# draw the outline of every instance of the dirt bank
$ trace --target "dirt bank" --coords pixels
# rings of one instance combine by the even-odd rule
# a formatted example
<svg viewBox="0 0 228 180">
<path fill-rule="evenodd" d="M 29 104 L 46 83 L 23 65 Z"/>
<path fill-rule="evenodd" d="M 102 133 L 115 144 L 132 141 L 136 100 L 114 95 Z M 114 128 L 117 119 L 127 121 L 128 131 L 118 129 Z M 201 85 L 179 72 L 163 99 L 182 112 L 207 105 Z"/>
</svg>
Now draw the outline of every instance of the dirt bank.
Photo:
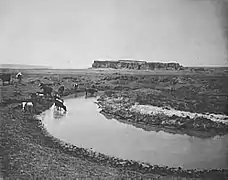
<svg viewBox="0 0 228 180">
<path fill-rule="evenodd" d="M 137 126 L 147 130 L 162 130 L 168 132 L 184 134 L 185 133 L 192 136 L 205 137 L 211 137 L 217 135 L 223 135 L 228 133 L 228 116 L 224 115 L 211 114 L 193 113 L 185 111 L 176 110 L 168 106 L 158 107 L 160 106 L 146 105 L 140 105 L 140 103 L 137 99 L 137 93 L 134 97 L 134 91 L 129 91 L 123 92 L 114 91 L 110 92 L 107 92 L 101 96 L 98 100 L 98 104 L 101 109 L 101 113 L 107 116 L 112 117 L 118 119 L 122 122 L 130 123 Z M 154 95 L 156 99 L 156 95 L 154 94 Z"/>
<path fill-rule="evenodd" d="M 58 87 L 58 83 L 64 84 L 66 88 L 65 95 L 69 97 L 74 92 L 71 87 L 72 83 L 77 82 L 80 84 L 81 92 L 83 92 L 83 88 L 92 83 L 96 84 L 99 90 L 116 89 L 133 89 L 129 86 L 118 86 L 114 85 L 108 80 L 103 80 L 110 75 L 102 74 L 85 74 L 65 75 L 60 76 L 55 74 L 47 75 L 27 74 L 23 80 L 23 84 L 19 84 L 15 83 L 7 86 L 1 86 L 1 90 L 2 94 L 1 99 L 0 113 L 1 119 L 1 135 L 2 169 L 5 179 L 32 179 L 36 178 L 41 179 L 83 179 L 87 178 L 94 179 L 178 179 L 224 179 L 228 177 L 228 170 L 213 170 L 209 171 L 185 170 L 146 164 L 140 164 L 134 161 L 127 161 L 108 156 L 64 143 L 49 135 L 43 127 L 41 122 L 33 116 L 42 112 L 52 105 L 52 101 L 44 101 L 38 105 L 35 114 L 23 113 L 18 106 L 18 103 L 29 98 L 29 94 L 40 89 L 36 86 L 40 81 L 50 83 L 56 90 Z M 119 74 L 115 74 L 110 78 L 119 78 Z"/>
</svg>

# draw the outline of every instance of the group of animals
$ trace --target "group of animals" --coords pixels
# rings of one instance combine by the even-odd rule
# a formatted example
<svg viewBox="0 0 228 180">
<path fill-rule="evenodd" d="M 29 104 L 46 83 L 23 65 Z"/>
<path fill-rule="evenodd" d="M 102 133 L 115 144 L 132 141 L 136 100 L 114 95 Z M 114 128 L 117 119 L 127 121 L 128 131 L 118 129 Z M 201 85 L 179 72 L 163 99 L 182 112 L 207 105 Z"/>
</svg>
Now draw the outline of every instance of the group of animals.
<svg viewBox="0 0 228 180">
<path fill-rule="evenodd" d="M 42 91 L 42 92 L 31 93 L 31 101 L 26 102 L 22 102 L 22 110 L 25 111 L 29 111 L 31 112 L 35 109 L 36 103 L 40 103 L 42 100 L 43 99 L 49 99 L 54 100 L 54 108 L 55 106 L 57 110 L 61 110 L 62 109 L 65 111 L 67 111 L 67 109 L 65 105 L 64 104 L 64 100 L 61 98 L 64 94 L 65 87 L 62 85 L 59 87 L 57 92 L 54 92 L 52 87 L 49 86 L 43 83 L 40 83 L 39 86 Z M 85 88 L 85 94 L 87 97 L 88 93 L 92 95 L 97 92 L 98 92 L 94 85 L 90 88 Z M 73 84 L 73 88 L 75 91 L 75 92 L 77 91 L 79 87 L 78 84 Z"/>
<path fill-rule="evenodd" d="M 31 93 L 31 96 L 30 101 L 25 101 L 21 103 L 23 112 L 24 111 L 28 111 L 31 112 L 36 108 L 36 104 L 41 102 L 44 99 L 49 99 L 54 100 L 54 105 L 57 109 L 58 110 L 65 109 L 63 110 L 67 111 L 66 107 L 62 98 L 61 97 L 63 94 L 64 90 L 64 86 L 60 86 L 58 90 L 58 92 L 53 92 L 53 88 L 46 85 L 42 83 L 40 83 L 39 86 L 41 90 L 43 90 L 44 91 L 40 92 Z"/>
<path fill-rule="evenodd" d="M 42 100 L 43 99 L 49 99 L 54 100 L 54 106 L 59 110 L 63 109 L 63 110 L 67 111 L 67 109 L 62 98 L 61 98 L 64 94 L 65 87 L 62 85 L 59 87 L 57 92 L 54 92 L 53 88 L 43 83 L 40 83 L 39 86 L 42 91 L 42 92 L 31 93 L 31 100 L 29 101 L 25 101 L 21 103 L 22 109 L 24 111 L 28 111 L 32 112 L 35 109 L 36 103 L 40 103 Z M 13 75 L 9 73 L 5 73 L 0 75 L 0 79 L 3 81 L 3 87 L 5 84 L 5 82 L 11 83 L 12 76 Z M 95 95 L 93 94 L 97 92 L 97 90 L 93 84 L 91 87 L 92 88 L 85 88 L 85 95 L 87 96 L 88 94 Z M 21 82 L 22 80 L 22 76 L 23 76 L 21 72 L 18 72 L 15 77 L 17 80 L 18 78 L 18 82 Z M 73 84 L 73 88 L 76 92 L 77 91 L 79 87 L 77 83 Z"/>
</svg>

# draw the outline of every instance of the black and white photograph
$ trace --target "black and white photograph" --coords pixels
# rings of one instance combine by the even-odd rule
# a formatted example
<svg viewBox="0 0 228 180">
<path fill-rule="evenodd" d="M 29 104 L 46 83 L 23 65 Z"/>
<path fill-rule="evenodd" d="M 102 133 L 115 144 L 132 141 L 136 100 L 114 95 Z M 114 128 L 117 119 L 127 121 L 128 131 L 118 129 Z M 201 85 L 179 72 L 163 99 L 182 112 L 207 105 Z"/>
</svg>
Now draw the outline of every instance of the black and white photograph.
<svg viewBox="0 0 228 180">
<path fill-rule="evenodd" d="M 0 155 L 0 180 L 127 180 L 228 180 L 228 0 L 0 0 Z"/>
</svg>

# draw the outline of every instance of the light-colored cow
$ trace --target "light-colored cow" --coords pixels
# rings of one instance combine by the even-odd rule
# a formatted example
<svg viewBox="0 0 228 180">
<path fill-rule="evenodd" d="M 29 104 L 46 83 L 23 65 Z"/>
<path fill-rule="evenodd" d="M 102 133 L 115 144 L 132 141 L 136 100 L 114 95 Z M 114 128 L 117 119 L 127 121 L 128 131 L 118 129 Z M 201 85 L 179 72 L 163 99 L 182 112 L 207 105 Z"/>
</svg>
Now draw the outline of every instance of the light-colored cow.
<svg viewBox="0 0 228 180">
<path fill-rule="evenodd" d="M 33 102 L 22 102 L 22 109 L 24 112 L 28 111 L 32 112 L 33 110 L 34 105 Z"/>
<path fill-rule="evenodd" d="M 22 79 L 22 73 L 20 72 L 16 74 L 16 80 L 17 78 L 20 83 Z"/>
</svg>

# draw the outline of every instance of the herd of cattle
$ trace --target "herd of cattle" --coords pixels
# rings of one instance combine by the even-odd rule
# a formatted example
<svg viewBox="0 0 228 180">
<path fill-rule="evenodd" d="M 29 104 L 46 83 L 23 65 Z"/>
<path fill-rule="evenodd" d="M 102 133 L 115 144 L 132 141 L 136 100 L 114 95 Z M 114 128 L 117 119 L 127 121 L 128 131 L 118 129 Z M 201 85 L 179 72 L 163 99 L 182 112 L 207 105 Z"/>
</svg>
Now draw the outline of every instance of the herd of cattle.
<svg viewBox="0 0 228 180">
<path fill-rule="evenodd" d="M 30 111 L 30 112 L 34 110 L 36 106 L 36 103 L 39 103 L 44 99 L 54 100 L 54 108 L 55 106 L 57 110 L 62 110 L 67 111 L 66 105 L 64 105 L 64 100 L 61 98 L 64 94 L 65 87 L 62 85 L 58 88 L 57 92 L 53 91 L 53 88 L 43 83 L 40 83 L 39 86 L 42 91 L 43 92 L 36 92 L 31 94 L 31 101 L 23 102 L 22 103 L 22 107 L 23 111 Z M 85 94 L 87 97 L 88 94 L 95 95 L 93 94 L 99 91 L 95 88 L 95 86 L 90 87 L 92 88 L 85 88 Z M 75 93 L 76 93 L 79 87 L 78 84 L 73 84 L 73 88 Z"/>
<path fill-rule="evenodd" d="M 61 98 L 64 94 L 65 87 L 62 85 L 58 88 L 57 92 L 53 90 L 54 89 L 50 86 L 46 84 L 40 82 L 39 87 L 42 91 L 43 92 L 39 92 L 31 93 L 31 96 L 29 101 L 25 101 L 21 103 L 22 109 L 23 111 L 27 111 L 32 112 L 36 108 L 36 104 L 38 103 L 42 103 L 40 102 L 45 99 L 51 100 L 49 99 L 54 100 L 54 105 L 58 111 L 59 110 L 63 109 L 65 111 L 67 111 L 67 109 L 65 105 L 64 104 L 64 100 Z M 3 86 L 4 86 L 6 81 L 9 85 L 11 82 L 12 75 L 9 73 L 4 73 L 6 74 L 1 74 L 0 77 L 3 82 Z M 89 94 L 94 95 L 94 93 L 98 92 L 98 91 L 93 84 L 91 87 L 92 88 L 85 88 L 85 95 L 87 96 L 89 92 Z M 16 74 L 16 80 L 17 78 L 19 83 L 20 82 L 22 81 L 22 73 L 20 72 Z M 79 88 L 78 84 L 74 83 L 73 86 L 74 92 L 77 92 L 78 88 Z"/>
<path fill-rule="evenodd" d="M 33 111 L 34 108 L 35 110 L 36 103 L 39 103 L 44 99 L 54 100 L 54 108 L 55 106 L 57 110 L 62 110 L 67 111 L 66 105 L 64 105 L 64 100 L 61 98 L 64 94 L 65 87 L 62 85 L 58 88 L 57 92 L 54 92 L 52 87 L 49 86 L 43 83 L 40 83 L 39 86 L 42 91 L 43 92 L 36 92 L 31 94 L 31 101 L 23 102 L 22 103 L 22 107 L 23 111 Z M 99 91 L 95 88 L 95 86 L 90 87 L 92 88 L 85 88 L 85 94 L 87 97 L 88 94 L 95 95 L 93 94 Z M 76 93 L 79 87 L 78 84 L 74 83 L 73 86 L 74 92 Z"/>
</svg>

